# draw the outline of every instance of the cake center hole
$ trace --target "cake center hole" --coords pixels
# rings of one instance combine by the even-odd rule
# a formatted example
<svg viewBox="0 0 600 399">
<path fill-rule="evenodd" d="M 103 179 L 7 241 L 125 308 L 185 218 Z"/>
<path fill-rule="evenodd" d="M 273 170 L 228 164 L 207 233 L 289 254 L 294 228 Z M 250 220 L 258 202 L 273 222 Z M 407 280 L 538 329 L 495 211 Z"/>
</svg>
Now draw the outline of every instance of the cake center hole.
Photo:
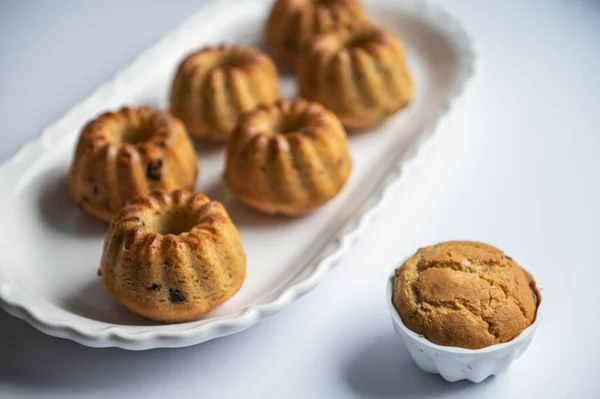
<svg viewBox="0 0 600 399">
<path fill-rule="evenodd" d="M 370 43 L 373 39 L 372 35 L 366 34 L 359 34 L 357 35 L 352 36 L 346 41 L 345 45 L 348 49 L 357 48 L 363 47 Z"/>
<path fill-rule="evenodd" d="M 233 68 L 243 67 L 242 66 L 248 63 L 248 55 L 242 54 L 236 52 L 232 52 L 224 55 L 219 61 L 216 67 Z"/>
<path fill-rule="evenodd" d="M 192 215 L 182 210 L 173 209 L 157 217 L 153 224 L 153 230 L 162 235 L 177 235 L 188 232 L 197 224 L 197 219 Z"/>
<path fill-rule="evenodd" d="M 142 123 L 138 125 L 131 125 L 124 127 L 124 128 L 120 135 L 120 142 L 127 144 L 136 144 L 147 141 L 153 136 L 154 132 L 154 127 L 149 123 Z"/>
<path fill-rule="evenodd" d="M 300 131 L 304 126 L 303 122 L 299 116 L 293 116 L 282 116 L 275 124 L 273 128 L 274 132 L 282 134 L 288 134 Z"/>
</svg>

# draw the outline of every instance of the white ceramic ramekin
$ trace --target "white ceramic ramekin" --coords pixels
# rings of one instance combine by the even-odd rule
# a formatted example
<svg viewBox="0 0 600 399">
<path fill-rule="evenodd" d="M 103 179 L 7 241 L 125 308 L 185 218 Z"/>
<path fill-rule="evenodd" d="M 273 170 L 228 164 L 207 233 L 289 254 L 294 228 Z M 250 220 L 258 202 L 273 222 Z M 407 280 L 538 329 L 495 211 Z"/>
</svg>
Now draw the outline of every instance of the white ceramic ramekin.
<svg viewBox="0 0 600 399">
<path fill-rule="evenodd" d="M 442 346 L 433 343 L 409 329 L 404 325 L 398 313 L 392 303 L 392 297 L 394 270 L 389 278 L 387 285 L 387 300 L 395 331 L 403 340 L 412 358 L 421 369 L 429 373 L 439 374 L 446 380 L 452 382 L 465 379 L 478 383 L 482 381 L 491 375 L 501 373 L 509 367 L 513 360 L 521 356 L 528 347 L 540 322 L 541 317 L 541 297 L 538 290 L 534 287 L 538 300 L 538 307 L 534 323 L 526 329 L 518 336 L 509 342 L 495 345 L 476 350 L 457 347 Z"/>
</svg>

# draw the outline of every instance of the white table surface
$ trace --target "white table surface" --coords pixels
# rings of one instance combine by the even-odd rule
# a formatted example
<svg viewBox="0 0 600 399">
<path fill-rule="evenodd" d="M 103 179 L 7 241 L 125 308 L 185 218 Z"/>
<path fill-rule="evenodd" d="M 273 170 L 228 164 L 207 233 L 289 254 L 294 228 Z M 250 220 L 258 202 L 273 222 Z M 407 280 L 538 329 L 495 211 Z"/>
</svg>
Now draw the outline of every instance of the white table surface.
<svg viewBox="0 0 600 399">
<path fill-rule="evenodd" d="M 477 40 L 482 59 L 480 74 L 461 103 L 442 126 L 443 130 L 405 187 L 350 253 L 319 287 L 277 316 L 242 333 L 189 348 L 132 352 L 115 349 L 92 349 L 64 340 L 49 337 L 0 311 L 0 398 L 138 398 L 320 397 L 427 398 L 600 398 L 599 288 L 600 268 L 598 258 L 600 215 L 600 1 L 584 0 L 495 1 L 443 0 L 446 7 L 462 20 Z M 421 246 L 449 239 L 475 239 L 495 244 L 529 267 L 543 288 L 546 315 L 529 350 L 505 373 L 477 385 L 464 382 L 451 384 L 418 370 L 394 335 L 385 304 L 384 289 L 386 277 L 401 257 Z M 0 160 L 6 160 L 24 143 L 37 136 L 45 125 L 55 120 L 202 4 L 201 0 L 22 1 L 0 0 Z"/>
</svg>

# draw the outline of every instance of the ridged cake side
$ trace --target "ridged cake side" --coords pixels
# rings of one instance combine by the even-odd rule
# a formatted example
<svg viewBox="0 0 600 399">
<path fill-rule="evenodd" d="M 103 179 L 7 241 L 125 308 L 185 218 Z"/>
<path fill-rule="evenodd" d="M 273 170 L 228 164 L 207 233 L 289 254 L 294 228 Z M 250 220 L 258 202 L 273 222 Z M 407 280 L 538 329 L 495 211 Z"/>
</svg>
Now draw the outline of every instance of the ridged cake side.
<svg viewBox="0 0 600 399">
<path fill-rule="evenodd" d="M 263 105 L 242 117 L 228 144 L 225 179 L 232 192 L 243 202 L 265 213 L 294 215 L 310 211 L 331 199 L 341 190 L 350 174 L 352 163 L 347 144 L 346 134 L 340 122 L 334 115 L 319 104 L 298 100 L 293 101 L 281 100 L 270 106 Z"/>
<path fill-rule="evenodd" d="M 266 45 L 280 60 L 290 63 L 296 61 L 299 56 L 317 35 L 366 23 L 367 17 L 361 3 L 355 0 L 277 0 L 271 10 L 265 28 L 264 34 Z"/>
<path fill-rule="evenodd" d="M 154 192 L 148 196 L 135 198 L 122 209 L 112 223 L 105 239 L 100 272 L 106 287 L 114 298 L 133 312 L 153 320 L 172 322 L 192 320 L 210 311 L 228 299 L 240 289 L 245 277 L 246 259 L 238 233 L 223 206 L 201 194 L 194 194 L 178 190 L 170 193 Z"/>
<path fill-rule="evenodd" d="M 154 190 L 193 189 L 197 174 L 196 152 L 181 122 L 170 116 L 167 112 L 155 110 L 149 107 L 142 107 L 135 109 L 125 107 L 118 111 L 104 113 L 86 125 L 80 136 L 68 176 L 70 193 L 75 200 L 84 210 L 105 221 L 109 222 L 124 204 L 128 200 L 138 195 L 146 194 Z"/>
<path fill-rule="evenodd" d="M 209 47 L 188 55 L 180 65 L 176 74 L 170 94 L 171 112 L 183 121 L 192 136 L 219 142 L 226 141 L 234 127 L 239 115 L 254 108 L 261 103 L 270 103 L 279 98 L 278 80 L 276 67 L 269 57 L 257 50 L 240 46 L 221 46 L 217 47 Z"/>
<path fill-rule="evenodd" d="M 414 84 L 407 66 L 404 49 L 399 39 L 390 32 L 382 28 L 371 26 L 362 26 L 354 29 L 335 32 L 319 36 L 299 62 L 298 69 L 299 89 L 302 97 L 312 101 L 318 101 L 335 113 L 347 128 L 360 129 L 375 126 L 400 109 L 408 105 L 414 94 Z"/>
</svg>

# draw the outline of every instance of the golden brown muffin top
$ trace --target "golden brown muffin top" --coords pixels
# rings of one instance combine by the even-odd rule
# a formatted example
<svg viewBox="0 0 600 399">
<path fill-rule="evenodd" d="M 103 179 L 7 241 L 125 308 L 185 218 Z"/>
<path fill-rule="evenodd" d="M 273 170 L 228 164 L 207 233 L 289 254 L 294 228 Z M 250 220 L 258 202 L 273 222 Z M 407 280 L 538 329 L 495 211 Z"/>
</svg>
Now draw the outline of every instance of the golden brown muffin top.
<svg viewBox="0 0 600 399">
<path fill-rule="evenodd" d="M 535 320 L 537 308 L 537 297 L 535 283 L 519 265 L 497 248 L 481 243 L 465 241 L 451 241 L 420 249 L 396 270 L 393 283 L 392 302 L 406 327 L 436 344 L 473 349 L 477 349 L 496 344 L 507 342 L 515 338 Z"/>
</svg>

